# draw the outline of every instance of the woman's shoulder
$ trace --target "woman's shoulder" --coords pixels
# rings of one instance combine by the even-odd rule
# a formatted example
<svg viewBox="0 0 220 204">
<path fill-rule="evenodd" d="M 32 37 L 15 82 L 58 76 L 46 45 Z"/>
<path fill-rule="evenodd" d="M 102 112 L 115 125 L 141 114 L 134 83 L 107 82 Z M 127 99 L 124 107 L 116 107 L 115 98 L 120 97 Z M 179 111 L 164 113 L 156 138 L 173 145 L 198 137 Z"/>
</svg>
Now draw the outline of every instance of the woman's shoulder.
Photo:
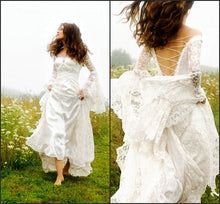
<svg viewBox="0 0 220 204">
<path fill-rule="evenodd" d="M 183 36 L 187 36 L 188 39 L 186 40 L 191 41 L 194 39 L 197 39 L 202 40 L 202 32 L 199 30 L 188 26 L 184 26 L 183 35 Z"/>
<path fill-rule="evenodd" d="M 183 28 L 180 36 L 185 39 L 185 42 L 187 46 L 194 45 L 194 43 L 200 43 L 204 40 L 202 40 L 203 36 L 202 38 L 202 32 L 199 30 L 185 25 Z"/>
<path fill-rule="evenodd" d="M 197 35 L 202 35 L 202 32 L 200 30 L 187 26 L 185 26 L 185 30 L 187 34 L 188 32 L 188 35 L 196 36 Z"/>
</svg>

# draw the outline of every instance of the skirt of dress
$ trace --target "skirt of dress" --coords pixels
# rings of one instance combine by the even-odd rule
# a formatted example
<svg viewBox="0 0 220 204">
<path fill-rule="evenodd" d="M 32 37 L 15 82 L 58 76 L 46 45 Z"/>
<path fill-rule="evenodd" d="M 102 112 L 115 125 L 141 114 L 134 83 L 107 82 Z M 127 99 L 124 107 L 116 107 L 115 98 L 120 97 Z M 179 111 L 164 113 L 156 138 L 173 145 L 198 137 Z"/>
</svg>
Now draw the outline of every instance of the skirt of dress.
<svg viewBox="0 0 220 204">
<path fill-rule="evenodd" d="M 89 115 L 90 111 L 89 99 L 87 98 L 81 101 L 76 94 L 71 96 L 61 92 L 57 92 L 52 90 L 53 91 L 46 91 L 40 100 L 41 117 L 36 128 L 31 136 L 26 139 L 26 144 L 39 153 L 39 155 L 42 161 L 43 172 L 56 171 L 55 162 L 55 157 L 60 160 L 63 160 L 64 166 L 69 158 L 70 163 L 69 174 L 73 176 L 88 176 L 92 172 L 91 163 L 94 159 L 94 145 L 92 128 Z"/>
<path fill-rule="evenodd" d="M 201 203 L 201 197 L 205 190 L 207 184 L 211 186 L 215 178 L 211 175 L 212 173 L 211 155 L 213 154 L 211 146 L 208 141 L 209 139 L 209 134 L 216 134 L 214 130 L 207 126 L 204 120 L 198 123 L 198 117 L 208 112 L 202 110 L 194 110 L 189 120 L 164 129 L 160 142 L 156 145 L 154 141 L 129 142 L 125 142 L 124 145 L 117 149 L 117 163 L 119 164 L 121 171 L 120 185 L 118 191 L 112 196 L 111 201 L 113 203 Z M 212 128 L 213 128 L 213 124 L 211 123 Z M 214 174 L 217 175 L 217 168 L 216 173 Z"/>
<path fill-rule="evenodd" d="M 119 188 L 111 198 L 111 203 L 201 203 L 201 197 L 205 190 L 207 185 L 215 189 L 215 178 L 219 171 L 219 166 L 218 162 L 219 156 L 219 137 L 216 129 L 212 112 L 208 101 L 204 104 L 181 105 L 171 114 L 159 118 L 161 112 L 166 113 L 169 106 L 163 96 L 159 101 L 158 88 L 149 87 L 151 83 L 147 82 L 145 87 L 145 82 L 136 79 L 132 72 L 128 72 L 123 75 L 114 90 L 116 94 L 112 93 L 112 106 L 114 111 L 122 120 L 123 129 L 125 133 L 123 145 L 117 149 L 117 162 L 121 171 L 120 183 Z M 152 95 L 153 100 L 146 105 L 143 105 L 141 111 L 137 111 L 141 102 L 150 100 Z M 166 82 L 162 81 L 157 85 L 162 87 L 164 91 Z M 185 94 L 179 95 L 177 92 L 173 99 L 181 98 Z M 167 123 L 163 123 L 163 118 L 167 118 Z M 133 105 L 134 116 L 130 110 Z M 173 122 L 169 122 L 168 118 L 172 118 Z M 148 134 L 157 136 L 150 138 Z M 177 83 L 181 87 L 182 81 Z M 156 107 L 153 114 L 152 107 Z M 163 124 L 162 128 L 157 126 Z M 140 86 L 135 85 L 136 81 Z M 158 133 L 162 129 L 162 134 Z M 146 134 L 148 138 L 145 140 Z M 155 118 L 155 121 L 150 120 Z"/>
</svg>

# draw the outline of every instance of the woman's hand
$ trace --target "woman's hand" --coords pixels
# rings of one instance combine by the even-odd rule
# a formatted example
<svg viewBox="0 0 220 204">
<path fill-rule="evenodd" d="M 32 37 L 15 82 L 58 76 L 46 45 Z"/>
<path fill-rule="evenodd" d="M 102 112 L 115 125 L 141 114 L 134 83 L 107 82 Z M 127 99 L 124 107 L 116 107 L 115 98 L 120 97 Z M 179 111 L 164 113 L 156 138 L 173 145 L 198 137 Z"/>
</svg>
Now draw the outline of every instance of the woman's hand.
<svg viewBox="0 0 220 204">
<path fill-rule="evenodd" d="M 83 91 L 82 88 L 79 92 L 79 99 L 82 100 L 83 100 L 85 96 Z"/>
<path fill-rule="evenodd" d="M 204 104 L 205 104 L 206 100 L 206 98 L 205 98 L 201 101 L 199 101 L 195 104 L 201 104 L 199 103 Z"/>
<path fill-rule="evenodd" d="M 50 92 L 52 88 L 52 85 L 48 85 L 48 87 L 47 87 Z"/>
</svg>

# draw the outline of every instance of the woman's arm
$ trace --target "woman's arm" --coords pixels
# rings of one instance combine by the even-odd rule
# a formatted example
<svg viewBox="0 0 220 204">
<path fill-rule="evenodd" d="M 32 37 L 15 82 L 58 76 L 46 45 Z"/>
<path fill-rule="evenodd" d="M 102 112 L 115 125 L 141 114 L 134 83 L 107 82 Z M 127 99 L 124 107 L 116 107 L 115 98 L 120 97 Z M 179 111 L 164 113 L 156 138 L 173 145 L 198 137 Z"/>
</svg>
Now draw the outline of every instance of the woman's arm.
<svg viewBox="0 0 220 204">
<path fill-rule="evenodd" d="M 200 68 L 200 57 L 201 53 L 202 39 L 200 35 L 198 38 L 190 43 L 188 47 L 188 54 L 189 70 L 191 73 L 192 81 L 195 88 L 194 93 L 195 91 L 195 95 L 198 100 L 198 103 L 205 103 L 206 99 L 205 93 L 201 87 L 201 73 L 202 75 Z"/>
<path fill-rule="evenodd" d="M 149 52 L 146 47 L 143 47 L 138 57 L 138 59 L 135 64 L 134 68 L 134 72 L 141 77 L 148 76 L 150 76 L 150 74 L 147 70 L 146 67 L 147 69 L 147 64 L 150 58 L 149 53 Z"/>
<path fill-rule="evenodd" d="M 97 74 L 94 66 L 90 59 L 89 55 L 88 54 L 85 56 L 85 60 L 84 65 L 87 67 L 90 72 L 90 74 L 87 80 L 85 85 L 84 85 L 83 89 L 80 90 L 79 94 L 80 98 L 83 98 L 80 100 L 84 99 L 85 95 L 89 95 L 88 94 L 87 90 L 89 86 L 91 86 L 94 81 L 96 78 L 96 74 Z"/>
<path fill-rule="evenodd" d="M 86 98 L 90 101 L 91 107 L 91 111 L 93 111 L 97 113 L 100 113 L 105 111 L 105 102 L 103 94 L 99 83 L 98 76 L 97 72 L 93 64 L 90 59 L 89 55 L 88 54 L 85 56 L 85 60 L 84 64 L 88 69 L 90 72 L 90 74 L 86 82 L 80 92 L 83 93 L 83 99 L 84 97 Z"/>
</svg>

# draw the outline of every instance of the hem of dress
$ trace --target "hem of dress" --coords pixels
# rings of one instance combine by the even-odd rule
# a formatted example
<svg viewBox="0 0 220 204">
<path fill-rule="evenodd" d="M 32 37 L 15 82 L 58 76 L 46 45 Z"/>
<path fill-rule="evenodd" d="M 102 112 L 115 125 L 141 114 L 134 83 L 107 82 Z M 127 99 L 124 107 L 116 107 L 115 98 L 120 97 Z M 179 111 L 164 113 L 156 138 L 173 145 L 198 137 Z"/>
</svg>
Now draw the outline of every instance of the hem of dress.
<svg viewBox="0 0 220 204">
<path fill-rule="evenodd" d="M 65 159 L 65 155 L 64 157 L 58 157 L 57 155 L 53 154 L 49 154 L 44 151 L 41 151 L 38 147 L 28 140 L 26 140 L 25 144 L 26 142 L 26 146 L 27 145 L 40 154 L 42 154 L 42 153 L 49 157 L 54 157 L 58 159 L 59 160 L 64 160 Z"/>
<path fill-rule="evenodd" d="M 93 171 L 92 172 L 92 168 L 88 171 L 90 172 L 85 173 L 81 173 L 84 171 L 82 169 L 82 172 L 78 171 L 77 171 L 72 172 L 74 171 L 70 172 L 69 170 L 66 176 L 81 177 L 86 177 L 90 175 Z M 48 169 L 43 168 L 43 171 L 46 173 L 52 172 L 56 172 L 56 170 Z"/>
<path fill-rule="evenodd" d="M 45 151 L 40 151 L 38 147 L 28 140 L 26 140 L 26 145 L 27 145 L 37 152 L 38 152 L 39 155 L 42 162 L 42 167 L 44 172 L 46 173 L 51 172 L 55 172 L 57 171 L 56 168 L 50 168 L 43 166 L 43 155 L 44 155 L 51 158 L 57 158 L 59 160 L 63 160 L 65 164 L 69 158 L 68 156 L 60 157 L 55 156 L 57 155 L 45 153 Z M 74 177 L 86 177 L 92 173 L 92 168 L 90 164 L 91 163 L 85 163 L 85 168 L 81 167 L 76 164 L 73 163 L 71 164 L 77 168 L 76 170 L 74 167 L 70 168 L 67 175 L 70 175 Z"/>
</svg>

